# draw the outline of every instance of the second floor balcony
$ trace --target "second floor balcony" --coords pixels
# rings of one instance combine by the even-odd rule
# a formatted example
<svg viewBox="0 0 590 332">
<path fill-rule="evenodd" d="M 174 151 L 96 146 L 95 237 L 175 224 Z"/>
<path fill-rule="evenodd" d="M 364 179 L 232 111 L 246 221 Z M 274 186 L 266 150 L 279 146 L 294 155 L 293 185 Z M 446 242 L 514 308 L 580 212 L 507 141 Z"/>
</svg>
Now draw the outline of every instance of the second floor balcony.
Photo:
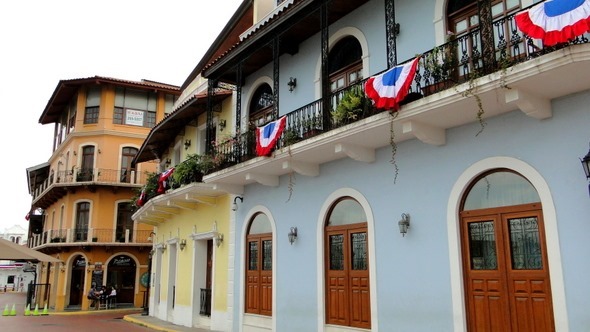
<svg viewBox="0 0 590 332">
<path fill-rule="evenodd" d="M 448 42 L 420 55 L 419 65 L 408 96 L 399 112 L 376 109 L 366 99 L 344 116 L 335 113 L 345 95 L 355 92 L 363 99 L 366 78 L 292 111 L 275 110 L 275 115 L 287 115 L 287 125 L 276 146 L 273 158 L 256 156 L 254 127 L 223 142 L 217 143 L 211 152 L 220 162 L 215 170 L 204 176 L 203 182 L 237 185 L 256 183 L 272 186 L 278 185 L 278 177 L 293 172 L 309 176 L 319 175 L 319 165 L 345 157 L 364 162 L 375 161 L 375 150 L 410 139 L 417 139 L 427 144 L 442 145 L 446 143 L 446 130 L 478 121 L 481 129 L 473 133 L 474 137 L 485 129 L 485 119 L 518 110 L 533 119 L 542 120 L 552 116 L 551 100 L 588 89 L 590 69 L 588 57 L 590 53 L 588 34 L 580 36 L 570 42 L 548 47 L 518 31 L 513 14 L 493 21 L 494 32 L 484 45 L 480 30 L 476 29 L 467 34 L 451 38 Z"/>
<path fill-rule="evenodd" d="M 76 187 L 86 188 L 93 190 L 99 187 L 110 187 L 137 188 L 145 184 L 148 174 L 144 172 L 138 172 L 134 170 L 122 170 L 99 168 L 76 168 L 69 170 L 63 170 L 51 174 L 37 187 L 33 193 L 33 205 L 37 207 L 45 208 L 53 203 Z"/>
<path fill-rule="evenodd" d="M 151 240 L 150 236 L 151 230 L 110 229 L 96 228 L 63 228 L 65 229 L 46 230 L 39 234 L 33 234 L 28 241 L 28 246 L 35 249 L 46 249 L 47 251 L 60 250 L 65 247 L 77 247 L 81 246 L 89 248 L 95 246 L 151 246 Z"/>
</svg>

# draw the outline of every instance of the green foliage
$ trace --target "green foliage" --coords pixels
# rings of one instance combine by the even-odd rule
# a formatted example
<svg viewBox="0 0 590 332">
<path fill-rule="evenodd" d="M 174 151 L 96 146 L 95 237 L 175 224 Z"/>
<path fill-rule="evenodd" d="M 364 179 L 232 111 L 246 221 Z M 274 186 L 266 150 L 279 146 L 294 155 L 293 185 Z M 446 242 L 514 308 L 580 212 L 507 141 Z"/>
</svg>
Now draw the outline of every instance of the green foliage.
<svg viewBox="0 0 590 332">
<path fill-rule="evenodd" d="M 145 190 L 146 202 L 157 195 L 158 182 L 159 174 L 154 172 L 146 172 L 146 183 L 144 187 L 135 189 L 135 194 L 132 200 L 132 207 L 137 209 L 137 201 L 141 194 L 142 190 Z"/>
<path fill-rule="evenodd" d="M 335 110 L 332 111 L 333 120 L 337 123 L 354 121 L 358 119 L 363 113 L 367 106 L 368 100 L 360 88 L 356 87 L 349 90 L 345 92 L 342 98 L 338 104 Z"/>
<path fill-rule="evenodd" d="M 176 166 L 172 175 L 173 181 L 177 186 L 188 184 L 195 182 L 200 182 L 203 174 L 201 162 L 202 156 L 195 154 L 189 154 L 185 160 Z"/>
</svg>

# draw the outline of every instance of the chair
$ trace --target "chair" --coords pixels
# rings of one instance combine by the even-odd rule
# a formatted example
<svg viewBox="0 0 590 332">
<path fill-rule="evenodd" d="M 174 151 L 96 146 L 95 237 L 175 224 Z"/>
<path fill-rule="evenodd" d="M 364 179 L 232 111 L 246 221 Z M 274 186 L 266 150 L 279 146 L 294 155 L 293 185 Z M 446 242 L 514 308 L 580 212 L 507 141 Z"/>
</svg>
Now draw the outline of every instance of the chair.
<svg viewBox="0 0 590 332">
<path fill-rule="evenodd" d="M 98 310 L 104 309 L 108 309 L 108 305 L 107 296 L 105 295 L 101 295 L 99 299 L 99 303 Z"/>
</svg>

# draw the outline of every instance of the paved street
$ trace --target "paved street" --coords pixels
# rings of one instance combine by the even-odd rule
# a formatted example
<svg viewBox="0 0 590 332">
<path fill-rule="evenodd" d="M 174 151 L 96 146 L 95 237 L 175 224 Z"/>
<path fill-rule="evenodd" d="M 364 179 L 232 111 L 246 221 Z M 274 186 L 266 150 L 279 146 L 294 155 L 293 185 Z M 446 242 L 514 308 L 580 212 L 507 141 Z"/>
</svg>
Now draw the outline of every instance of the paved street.
<svg viewBox="0 0 590 332">
<path fill-rule="evenodd" d="M 178 326 L 152 317 L 141 315 L 142 309 L 117 309 L 97 311 L 84 311 L 64 312 L 56 313 L 48 310 L 48 315 L 41 315 L 44 308 L 39 308 L 39 316 L 24 316 L 26 297 L 25 293 L 0 292 L 0 331 L 5 332 L 37 331 L 46 332 L 80 331 L 89 332 L 143 332 L 155 330 L 173 332 L 196 332 L 207 331 L 201 329 Z M 7 304 L 9 313 L 15 306 L 16 316 L 3 316 Z"/>
</svg>

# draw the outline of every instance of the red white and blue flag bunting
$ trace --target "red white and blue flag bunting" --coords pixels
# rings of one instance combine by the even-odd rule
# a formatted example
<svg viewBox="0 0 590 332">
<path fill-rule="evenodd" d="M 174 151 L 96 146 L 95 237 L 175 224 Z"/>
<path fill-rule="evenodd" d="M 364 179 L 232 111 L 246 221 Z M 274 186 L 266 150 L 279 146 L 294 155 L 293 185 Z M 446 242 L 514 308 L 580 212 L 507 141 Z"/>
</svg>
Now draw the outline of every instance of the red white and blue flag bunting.
<svg viewBox="0 0 590 332">
<path fill-rule="evenodd" d="M 258 127 L 256 131 L 256 151 L 258 156 L 267 156 L 271 154 L 272 150 L 275 146 L 277 141 L 280 137 L 286 125 L 286 115 L 276 120 L 271 122 L 261 127 Z"/>
<path fill-rule="evenodd" d="M 142 189 L 140 194 L 136 202 L 136 206 L 138 207 L 142 207 L 145 204 L 146 200 L 146 194 L 145 189 L 146 191 L 145 185 Z"/>
<path fill-rule="evenodd" d="M 520 13 L 515 16 L 516 23 L 519 29 L 527 35 L 533 38 L 542 40 L 544 45 L 549 46 L 567 42 L 587 32 L 590 32 L 590 0 L 548 0 Z"/>
<path fill-rule="evenodd" d="M 365 84 L 365 94 L 372 99 L 376 108 L 383 109 L 397 109 L 400 103 L 408 93 L 411 83 L 414 78 L 418 63 L 420 58 L 418 57 L 413 60 L 402 65 L 396 66 L 381 74 L 376 76 L 370 77 Z"/>
<path fill-rule="evenodd" d="M 172 175 L 174 171 L 174 167 L 171 168 L 161 173 L 158 180 L 158 187 L 157 192 L 158 194 L 162 194 L 166 191 L 168 178 Z"/>
</svg>

